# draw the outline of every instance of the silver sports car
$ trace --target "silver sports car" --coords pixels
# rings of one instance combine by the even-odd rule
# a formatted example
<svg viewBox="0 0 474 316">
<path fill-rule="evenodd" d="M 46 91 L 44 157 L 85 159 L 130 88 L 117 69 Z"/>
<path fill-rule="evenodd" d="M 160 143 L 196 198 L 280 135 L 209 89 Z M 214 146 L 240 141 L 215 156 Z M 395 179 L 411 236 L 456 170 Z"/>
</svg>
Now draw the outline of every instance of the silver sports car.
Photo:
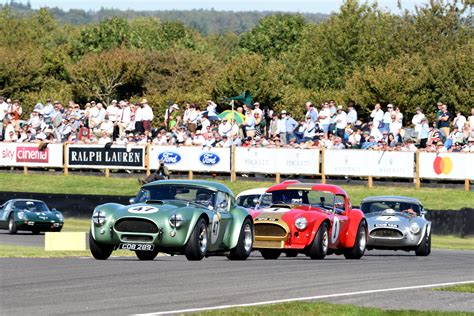
<svg viewBox="0 0 474 316">
<path fill-rule="evenodd" d="M 364 199 L 361 203 L 361 208 L 367 220 L 369 233 L 368 240 L 367 249 L 387 249 L 394 250 L 415 251 L 416 256 L 429 256 L 431 249 L 431 222 L 425 219 L 425 212 L 421 203 L 417 199 L 399 196 L 376 196 Z"/>
</svg>

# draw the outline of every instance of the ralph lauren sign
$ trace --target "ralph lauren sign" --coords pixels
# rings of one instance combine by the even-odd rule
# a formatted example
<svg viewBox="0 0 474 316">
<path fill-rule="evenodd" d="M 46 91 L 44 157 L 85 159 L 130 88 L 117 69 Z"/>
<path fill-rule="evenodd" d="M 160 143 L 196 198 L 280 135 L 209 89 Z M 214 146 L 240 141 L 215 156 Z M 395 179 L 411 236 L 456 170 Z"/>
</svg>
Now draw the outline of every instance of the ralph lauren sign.
<svg viewBox="0 0 474 316">
<path fill-rule="evenodd" d="M 144 168 L 145 152 L 144 147 L 114 147 L 106 148 L 103 146 L 81 146 L 73 145 L 68 147 L 68 164 L 70 167 L 83 166 L 94 168 L 112 167 L 115 168 Z"/>
</svg>

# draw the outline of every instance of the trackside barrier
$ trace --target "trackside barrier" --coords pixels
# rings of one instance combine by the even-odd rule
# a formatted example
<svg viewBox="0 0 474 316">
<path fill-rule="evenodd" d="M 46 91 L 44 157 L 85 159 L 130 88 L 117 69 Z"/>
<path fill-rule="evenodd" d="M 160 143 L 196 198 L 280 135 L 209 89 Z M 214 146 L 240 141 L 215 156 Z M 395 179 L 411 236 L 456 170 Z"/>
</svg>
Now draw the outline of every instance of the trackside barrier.
<svg viewBox="0 0 474 316">
<path fill-rule="evenodd" d="M 26 175 L 29 167 L 48 168 L 63 168 L 66 176 L 70 169 L 103 169 L 108 177 L 110 169 L 145 170 L 147 174 L 158 168 L 160 161 L 164 161 L 170 170 L 187 172 L 191 180 L 194 172 L 229 173 L 233 182 L 238 174 L 258 173 L 275 175 L 276 181 L 279 183 L 281 175 L 300 175 L 321 176 L 321 181 L 325 184 L 327 176 L 368 177 L 368 187 L 372 187 L 374 178 L 404 178 L 413 179 L 416 188 L 421 187 L 421 179 L 452 180 L 465 180 L 465 190 L 470 190 L 470 181 L 474 180 L 474 153 L 453 153 L 403 152 L 360 150 L 333 150 L 274 148 L 246 148 L 242 147 L 222 148 L 161 146 L 153 145 L 134 146 L 114 145 L 109 147 L 104 145 L 50 144 L 41 151 L 36 144 L 0 143 L 0 166 L 23 167 Z"/>
</svg>

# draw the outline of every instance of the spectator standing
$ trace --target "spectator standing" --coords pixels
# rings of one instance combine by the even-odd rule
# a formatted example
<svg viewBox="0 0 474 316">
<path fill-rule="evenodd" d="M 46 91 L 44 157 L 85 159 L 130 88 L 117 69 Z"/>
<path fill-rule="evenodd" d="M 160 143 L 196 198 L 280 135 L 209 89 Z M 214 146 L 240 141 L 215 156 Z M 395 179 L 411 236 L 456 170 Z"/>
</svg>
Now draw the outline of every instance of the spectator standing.
<svg viewBox="0 0 474 316">
<path fill-rule="evenodd" d="M 440 127 L 440 121 L 439 119 L 443 111 L 442 110 L 443 103 L 442 102 L 438 102 L 437 104 L 436 119 L 436 128 L 439 129 Z"/>
<path fill-rule="evenodd" d="M 387 110 L 384 114 L 383 119 L 383 123 L 382 128 L 380 128 L 382 132 L 384 131 L 388 131 L 389 129 L 389 127 L 392 121 L 392 114 L 395 114 L 393 110 L 393 106 L 392 104 L 388 104 L 387 106 Z"/>
<path fill-rule="evenodd" d="M 117 123 L 116 123 L 119 129 L 119 135 L 123 135 L 131 120 L 131 110 L 129 105 L 126 101 L 122 100 L 119 103 L 119 108 L 117 112 Z"/>
<path fill-rule="evenodd" d="M 370 132 L 370 136 L 373 136 L 376 142 L 377 142 L 383 138 L 383 136 L 379 129 L 380 128 L 377 128 L 373 122 L 370 122 L 369 125 Z"/>
<path fill-rule="evenodd" d="M 374 109 L 371 114 L 371 115 L 373 126 L 375 126 L 377 128 L 381 128 L 383 123 L 384 113 L 381 107 L 380 103 L 376 103 Z"/>
<path fill-rule="evenodd" d="M 451 114 L 448 112 L 446 103 L 445 105 L 444 103 L 441 108 L 441 112 L 442 111 L 438 119 L 439 121 L 439 128 L 444 134 L 444 136 L 448 136 L 450 132 L 450 122 Z"/>
<path fill-rule="evenodd" d="M 190 104 L 188 113 L 187 118 L 185 122 L 188 130 L 189 131 L 193 133 L 196 132 L 198 119 L 199 115 L 198 111 L 195 104 Z"/>
<path fill-rule="evenodd" d="M 207 116 L 210 122 L 211 121 L 216 121 L 220 119 L 217 116 L 217 105 L 212 100 L 208 100 L 207 103 L 206 112 L 207 110 Z"/>
<path fill-rule="evenodd" d="M 255 118 L 253 114 L 251 109 L 247 107 L 245 117 L 244 127 L 245 129 L 245 133 L 247 137 L 254 137 L 256 134 L 256 123 Z"/>
<path fill-rule="evenodd" d="M 469 124 L 471 132 L 472 135 L 470 136 L 474 137 L 474 108 L 471 108 L 471 115 L 469 117 Z"/>
<path fill-rule="evenodd" d="M 229 124 L 228 120 L 225 116 L 222 121 L 219 125 L 218 127 L 218 131 L 219 135 L 224 136 L 230 137 L 231 135 L 232 128 L 231 124 Z"/>
<path fill-rule="evenodd" d="M 147 99 L 143 99 L 142 101 L 143 107 L 143 127 L 146 135 L 149 136 L 151 129 L 151 124 L 154 118 L 153 110 L 152 109 L 148 103 Z M 176 121 L 175 124 L 176 126 Z"/>
<path fill-rule="evenodd" d="M 118 109 L 117 104 L 117 100 L 112 100 L 112 101 L 108 107 L 106 109 L 106 114 L 111 122 L 114 123 L 117 121 L 117 113 Z"/>
<path fill-rule="evenodd" d="M 9 106 L 7 102 L 4 101 L 4 97 L 2 96 L 0 96 L 0 121 L 4 121 L 3 120 L 5 117 L 7 115 Z"/>
<path fill-rule="evenodd" d="M 336 103 L 334 100 L 330 100 L 329 103 L 330 117 L 330 121 L 328 129 L 328 134 L 331 135 L 335 133 L 336 129 L 336 120 L 337 112 Z"/>
<path fill-rule="evenodd" d="M 420 148 L 426 148 L 427 142 L 429 137 L 429 133 L 430 131 L 428 121 L 425 116 L 421 120 L 419 136 L 420 142 Z"/>
<path fill-rule="evenodd" d="M 145 130 L 144 129 L 144 117 L 143 104 L 141 103 L 136 103 L 135 105 L 136 109 L 135 114 L 135 133 L 138 133 L 139 135 L 144 134 Z"/>
<path fill-rule="evenodd" d="M 312 102 L 307 101 L 305 105 L 307 110 L 305 117 L 307 118 L 309 117 L 313 123 L 316 123 L 318 119 L 318 111 L 317 111 L 312 103 Z"/>
<path fill-rule="evenodd" d="M 298 125 L 298 122 L 297 122 L 293 119 L 289 113 L 287 113 L 286 116 L 286 130 L 287 136 L 286 134 L 287 140 L 287 144 L 292 138 L 296 139 L 295 135 L 294 133 Z"/>
<path fill-rule="evenodd" d="M 343 108 L 340 104 L 337 108 L 337 112 L 335 120 L 336 124 L 336 135 L 342 139 L 343 140 L 344 139 L 345 129 L 347 126 L 347 116 L 346 112 L 343 111 Z"/>
<path fill-rule="evenodd" d="M 403 118 L 404 116 L 399 107 L 398 106 L 395 108 L 396 118 L 397 120 L 401 125 L 403 128 Z"/>
<path fill-rule="evenodd" d="M 257 115 L 261 118 L 263 118 L 263 112 L 260 107 L 260 103 L 259 102 L 255 102 L 253 105 L 254 107 L 253 111 L 254 117 L 257 112 L 259 114 Z"/>
<path fill-rule="evenodd" d="M 46 104 L 43 110 L 44 118 L 46 124 L 48 124 L 51 122 L 54 111 L 54 106 L 51 101 L 52 100 L 48 98 L 47 100 L 46 98 Z"/>
<path fill-rule="evenodd" d="M 397 116 L 396 115 L 392 110 L 391 121 L 389 124 L 389 133 L 393 134 L 399 141 L 400 139 L 400 132 L 402 127 L 401 123 L 397 120 Z"/>
<path fill-rule="evenodd" d="M 278 115 L 273 114 L 272 117 L 270 124 L 269 131 L 268 131 L 270 139 L 271 138 L 275 138 L 273 137 L 278 136 L 278 124 L 279 120 Z"/>
<path fill-rule="evenodd" d="M 329 108 L 329 103 L 325 102 L 322 106 L 322 110 L 320 111 L 318 119 L 321 127 L 323 130 L 326 136 L 327 136 L 331 119 L 331 112 Z"/>
<path fill-rule="evenodd" d="M 354 107 L 355 105 L 353 101 L 349 101 L 351 102 L 348 102 L 347 122 L 348 125 L 354 126 L 358 118 L 358 116 L 357 112 Z"/>
<path fill-rule="evenodd" d="M 421 137 L 421 133 L 422 121 L 425 117 L 425 116 L 422 112 L 421 108 L 419 107 L 416 108 L 416 114 L 413 116 L 412 121 L 413 126 L 414 124 L 414 129 L 417 134 L 417 138 L 420 139 Z"/>
<path fill-rule="evenodd" d="M 459 131 L 462 131 L 466 122 L 467 121 L 465 116 L 462 115 L 461 111 L 457 110 L 459 111 L 456 111 L 456 115 L 453 121 L 453 127 L 457 127 Z"/>
<path fill-rule="evenodd" d="M 286 110 L 282 110 L 280 115 L 280 119 L 278 121 L 276 134 L 279 135 L 279 138 L 282 145 L 286 145 L 287 143 L 287 127 L 286 122 L 287 118 L 287 114 Z"/>
</svg>

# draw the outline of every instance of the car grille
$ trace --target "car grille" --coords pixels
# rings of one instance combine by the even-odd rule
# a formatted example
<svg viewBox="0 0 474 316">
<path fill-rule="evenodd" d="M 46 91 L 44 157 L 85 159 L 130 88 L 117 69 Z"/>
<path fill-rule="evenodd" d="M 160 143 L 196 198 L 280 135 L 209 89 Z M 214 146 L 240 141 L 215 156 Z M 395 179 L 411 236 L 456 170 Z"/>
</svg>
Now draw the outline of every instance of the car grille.
<svg viewBox="0 0 474 316">
<path fill-rule="evenodd" d="M 158 233 L 158 227 L 151 221 L 144 219 L 126 218 L 120 220 L 115 223 L 115 230 L 122 232 L 141 233 Z"/>
<path fill-rule="evenodd" d="M 273 224 L 260 224 L 256 223 L 254 227 L 255 231 L 255 236 L 266 236 L 283 237 L 287 236 L 287 232 L 286 231 L 282 226 Z"/>
<path fill-rule="evenodd" d="M 370 234 L 370 236 L 374 237 L 378 237 L 395 238 L 402 238 L 403 236 L 403 235 L 400 231 L 392 229 L 374 229 Z"/>
<path fill-rule="evenodd" d="M 153 241 L 153 237 L 149 236 L 133 235 L 123 235 L 121 239 L 124 242 L 149 242 Z"/>
</svg>

